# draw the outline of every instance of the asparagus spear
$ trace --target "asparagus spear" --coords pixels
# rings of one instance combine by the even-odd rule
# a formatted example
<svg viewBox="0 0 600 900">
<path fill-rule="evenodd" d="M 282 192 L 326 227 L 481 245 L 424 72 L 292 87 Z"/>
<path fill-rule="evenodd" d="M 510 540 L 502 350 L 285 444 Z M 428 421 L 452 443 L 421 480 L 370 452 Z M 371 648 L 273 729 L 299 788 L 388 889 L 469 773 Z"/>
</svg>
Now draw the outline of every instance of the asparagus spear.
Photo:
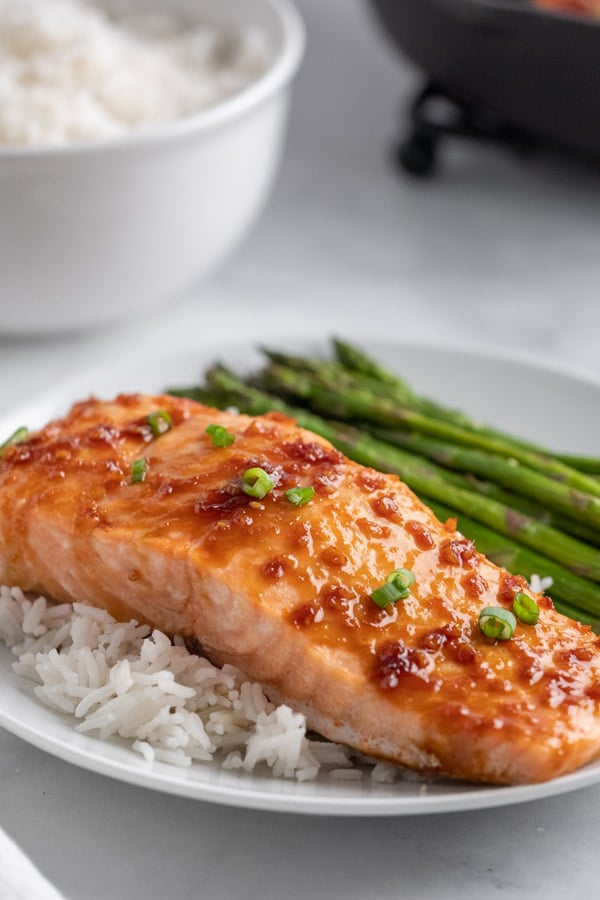
<svg viewBox="0 0 600 900">
<path fill-rule="evenodd" d="M 502 536 L 460 513 L 457 517 L 459 530 L 467 537 L 475 542 L 477 549 L 498 565 L 516 574 L 520 574 L 530 581 L 533 574 L 552 577 L 553 583 L 550 593 L 557 608 L 569 616 L 599 627 L 600 599 L 600 587 L 575 575 L 556 563 L 530 550 L 524 548 L 508 538 Z M 442 521 L 456 516 L 456 512 L 450 508 L 432 501 L 429 506 Z M 592 614 L 585 616 L 585 611 Z"/>
<path fill-rule="evenodd" d="M 560 453 L 551 453 L 546 449 L 532 442 L 525 441 L 517 437 L 479 422 L 461 412 L 457 412 L 430 401 L 424 401 L 430 403 L 430 410 L 433 414 L 437 408 L 443 417 L 449 417 L 462 426 L 476 432 L 509 441 L 522 448 L 544 455 L 549 455 L 571 467 L 585 473 L 596 475 L 600 474 L 600 458 Z M 349 371 L 355 374 L 366 375 L 377 381 L 394 396 L 396 385 L 401 390 L 404 396 L 408 396 L 411 391 L 405 380 L 400 378 L 380 364 L 359 348 L 335 337 L 332 341 L 337 359 Z M 419 403 L 425 399 L 413 393 L 415 400 Z"/>
<path fill-rule="evenodd" d="M 596 529 L 575 521 L 564 515 L 551 511 L 541 502 L 514 493 L 490 481 L 479 478 L 471 473 L 459 474 L 448 470 L 447 477 L 459 486 L 498 501 L 509 507 L 532 517 L 592 545 L 600 548 L 600 531 Z"/>
<path fill-rule="evenodd" d="M 441 469 L 418 458 L 348 428 L 344 430 L 338 427 L 330 430 L 326 437 L 347 455 L 362 463 L 381 470 L 394 472 L 426 502 L 436 500 L 446 504 L 505 536 L 515 538 L 521 543 L 561 563 L 571 571 L 596 581 L 600 581 L 600 552 L 596 549 L 501 503 L 457 487 L 450 483 Z"/>
<path fill-rule="evenodd" d="M 353 371 L 340 363 L 286 353 L 263 347 L 262 351 L 273 364 L 299 372 L 306 372 L 339 384 L 343 384 L 349 389 L 364 390 L 386 399 L 391 400 L 395 403 L 453 423 L 468 426 L 471 420 L 458 411 L 446 409 L 425 398 L 419 397 L 402 379 L 396 379 L 392 382 L 383 381 L 367 372 Z M 256 380 L 260 383 L 260 372 Z"/>
<path fill-rule="evenodd" d="M 427 410 L 433 415 L 451 421 L 460 426 L 491 437 L 497 437 L 538 453 L 547 453 L 544 448 L 492 428 L 476 420 L 459 410 L 449 408 L 419 395 L 411 389 L 406 380 L 384 367 L 361 349 L 338 338 L 333 338 L 332 343 L 336 357 L 343 367 L 356 377 L 368 377 L 373 386 L 377 381 L 390 398 L 396 399 L 395 391 L 399 390 L 401 395 L 407 396 L 411 393 L 415 408 Z"/>
<path fill-rule="evenodd" d="M 520 463 L 513 459 L 508 463 L 505 457 L 490 457 L 482 452 L 441 443 L 437 447 L 432 440 L 428 450 L 419 450 L 416 442 L 428 440 L 415 433 L 403 432 L 394 440 L 394 434 L 383 431 L 374 433 L 382 439 L 411 449 L 445 466 L 453 466 L 452 459 L 457 461 L 453 467 L 470 473 L 471 479 L 458 485 L 485 494 L 596 546 L 600 546 L 600 531 L 595 528 L 600 514 L 600 502 L 592 499 L 592 514 L 593 524 L 589 526 L 577 520 L 580 511 L 582 498 L 554 479 L 539 480 L 532 471 L 523 474 Z M 347 366 L 270 349 L 262 349 L 271 362 L 302 372 L 334 378 L 348 386 L 367 388 L 411 405 L 420 411 L 433 410 L 435 414 L 442 410 L 442 418 L 455 423 L 464 422 L 467 427 L 476 425 L 472 419 L 458 412 L 440 407 L 416 396 L 406 384 L 358 349 L 349 344 L 334 340 L 338 354 Z M 498 471 L 497 482 L 522 491 L 522 495 L 506 492 L 489 481 L 483 483 L 472 481 L 473 474 L 485 475 L 489 479 L 494 477 L 494 470 Z M 519 445 L 538 450 L 536 446 L 519 441 Z M 557 505 L 550 502 L 555 492 L 559 495 Z M 540 503 L 530 502 L 525 498 L 538 498 Z M 461 457 L 465 464 L 459 467 L 457 462 Z M 499 434 L 490 429 L 482 429 L 491 434 Z M 574 512 L 575 518 L 565 518 Z M 550 510 L 553 505 L 559 514 Z"/>
<path fill-rule="evenodd" d="M 444 476 L 448 482 L 458 487 L 497 501 L 518 513 L 523 513 L 528 516 L 595 547 L 600 548 L 600 530 L 569 518 L 565 515 L 548 509 L 543 502 L 510 491 L 495 483 L 478 477 L 471 472 L 461 473 L 451 470 L 445 470 Z M 415 460 L 419 457 L 415 454 Z"/>
<path fill-rule="evenodd" d="M 562 453 L 554 453 L 555 458 L 572 467 L 582 472 L 596 477 L 600 476 L 600 459 L 597 457 L 583 456 L 574 454 Z"/>
<path fill-rule="evenodd" d="M 332 343 L 338 360 L 351 371 L 368 375 L 392 387 L 399 383 L 408 388 L 404 381 L 389 370 L 382 366 L 378 362 L 356 346 L 337 338 L 333 338 Z"/>
<path fill-rule="evenodd" d="M 508 441 L 516 446 L 534 453 L 560 461 L 571 468 L 590 475 L 600 475 L 600 458 L 557 453 L 538 445 L 480 423 L 461 411 L 445 407 L 415 393 L 404 380 L 385 370 L 361 351 L 349 344 L 334 340 L 340 361 L 334 362 L 291 354 L 268 348 L 261 349 L 271 362 L 300 372 L 304 371 L 334 379 L 339 383 L 357 389 L 365 389 L 396 403 L 475 432 Z"/>
<path fill-rule="evenodd" d="M 207 388 L 199 385 L 192 386 L 167 388 L 167 393 L 175 396 L 188 398 L 208 406 L 215 406 L 221 409 L 221 404 L 217 400 L 215 393 Z"/>
<path fill-rule="evenodd" d="M 363 388 L 350 388 L 331 379 L 309 372 L 299 372 L 276 365 L 269 365 L 260 372 L 260 382 L 268 391 L 299 399 L 318 413 L 340 419 L 370 423 L 388 428 L 408 429 L 464 446 L 478 448 L 487 452 L 515 459 L 533 469 L 563 482 L 576 490 L 600 497 L 600 482 L 550 457 L 535 453 L 503 439 L 473 432 L 442 420 L 437 419 L 406 407 L 402 407 Z"/>
<path fill-rule="evenodd" d="M 295 419 L 301 427 L 318 432 L 319 426 L 325 425 L 324 420 L 304 409 L 295 409 L 279 397 L 254 387 L 241 379 L 234 373 L 222 364 L 215 364 L 205 372 L 206 386 L 188 386 L 167 388 L 167 392 L 175 396 L 197 399 L 203 397 L 201 401 L 220 408 L 235 407 L 241 412 L 251 415 L 261 415 L 271 411 L 281 412 Z"/>
<path fill-rule="evenodd" d="M 257 415 L 273 408 L 284 412 L 296 420 L 298 424 L 323 436 L 348 456 L 363 464 L 388 472 L 394 472 L 426 502 L 433 500 L 443 503 L 508 537 L 515 538 L 521 543 L 562 564 L 573 573 L 600 582 L 600 551 L 502 504 L 452 484 L 443 469 L 418 457 L 380 441 L 350 426 L 328 421 L 306 410 L 290 407 L 281 399 L 274 400 L 257 389 L 244 385 L 237 377 L 223 367 L 213 367 L 207 374 L 207 383 L 225 403 L 237 405 L 242 411 Z"/>
<path fill-rule="evenodd" d="M 487 478 L 522 495 L 542 502 L 549 508 L 595 528 L 600 527 L 600 498 L 574 490 L 562 483 L 543 475 L 513 459 L 503 457 L 425 437 L 415 432 L 408 432 L 375 430 L 374 435 L 380 439 L 425 457 L 445 467 L 463 472 L 467 472 Z"/>
</svg>

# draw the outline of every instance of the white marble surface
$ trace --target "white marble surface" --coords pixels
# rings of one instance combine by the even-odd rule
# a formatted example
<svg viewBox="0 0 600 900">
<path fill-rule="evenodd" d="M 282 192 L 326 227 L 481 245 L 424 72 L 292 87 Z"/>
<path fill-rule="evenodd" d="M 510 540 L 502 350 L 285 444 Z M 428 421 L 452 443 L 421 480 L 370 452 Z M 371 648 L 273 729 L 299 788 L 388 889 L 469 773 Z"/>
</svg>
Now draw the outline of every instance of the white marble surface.
<svg viewBox="0 0 600 900">
<path fill-rule="evenodd" d="M 297 88 L 286 160 L 269 208 L 239 254 L 209 282 L 146 319 L 91 334 L 37 339 L 0 338 L 0 412 L 84 369 L 126 359 L 131 350 L 159 355 L 166 349 L 235 337 L 345 333 L 385 334 L 527 354 L 600 378 L 600 306 L 598 302 L 600 179 L 597 172 L 547 157 L 525 164 L 494 148 L 447 146 L 438 178 L 418 183 L 398 174 L 389 163 L 400 110 L 420 81 L 412 67 L 397 60 L 374 25 L 367 6 L 357 0 L 299 0 L 308 26 L 309 50 Z M 597 844 L 600 821 L 600 787 L 507 809 L 393 820 L 338 820 L 234 810 L 160 795 L 89 774 L 38 751 L 0 731 L 0 823 L 70 900 L 193 898 L 236 900 L 326 897 L 336 899 L 542 897 L 546 900 L 595 895 L 600 867 Z"/>
</svg>

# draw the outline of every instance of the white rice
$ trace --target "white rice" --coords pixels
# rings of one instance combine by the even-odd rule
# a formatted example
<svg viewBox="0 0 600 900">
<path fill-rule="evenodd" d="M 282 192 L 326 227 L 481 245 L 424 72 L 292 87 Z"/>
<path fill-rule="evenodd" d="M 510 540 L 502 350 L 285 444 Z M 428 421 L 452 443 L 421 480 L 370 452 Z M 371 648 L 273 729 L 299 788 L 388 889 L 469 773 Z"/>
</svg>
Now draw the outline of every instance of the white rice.
<svg viewBox="0 0 600 900">
<path fill-rule="evenodd" d="M 150 125 L 174 121 L 199 112 L 238 92 L 265 71 L 271 54 L 266 35 L 259 29 L 246 28 L 233 31 L 185 20 L 167 10 L 157 12 L 128 10 L 116 17 L 93 0 L 0 0 L 0 145 L 57 145 L 117 136 Z"/>
<path fill-rule="evenodd" d="M 551 588 L 553 583 L 552 577 L 548 576 L 540 576 L 537 574 L 532 574 L 529 580 L 530 589 L 535 593 L 543 593 Z"/>
<path fill-rule="evenodd" d="M 0 591 L 0 637 L 17 658 L 12 669 L 35 683 L 34 691 L 38 699 L 56 711 L 74 718 L 76 731 L 94 734 L 104 739 L 126 740 L 140 758 L 140 764 L 152 765 L 156 761 L 182 767 L 218 760 L 224 769 L 249 772 L 266 767 L 274 776 L 304 781 L 314 779 L 322 769 L 338 780 L 360 780 L 369 765 L 372 781 L 390 783 L 403 770 L 354 753 L 347 747 L 307 737 L 306 719 L 285 705 L 274 706 L 258 684 L 249 682 L 240 671 L 228 664 L 218 669 L 205 658 L 188 652 L 182 639 L 171 640 L 161 632 L 135 622 L 120 623 L 103 611 L 81 603 L 56 605 L 43 597 L 27 597 L 19 587 L 1 586 Z"/>
</svg>

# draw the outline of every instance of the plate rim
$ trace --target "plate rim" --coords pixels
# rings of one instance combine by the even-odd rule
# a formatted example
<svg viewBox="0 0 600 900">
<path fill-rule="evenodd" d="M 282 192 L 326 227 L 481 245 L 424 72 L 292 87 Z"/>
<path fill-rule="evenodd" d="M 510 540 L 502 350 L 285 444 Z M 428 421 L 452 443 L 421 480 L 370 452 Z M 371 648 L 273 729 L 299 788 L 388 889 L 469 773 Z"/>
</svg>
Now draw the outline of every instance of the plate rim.
<svg viewBox="0 0 600 900">
<path fill-rule="evenodd" d="M 590 388 L 600 389 L 600 373 L 594 373 L 571 362 L 552 360 L 537 350 L 531 350 L 525 358 L 517 348 L 497 347 L 472 340 L 455 341 L 417 337 L 374 336 L 368 329 L 364 334 L 343 334 L 341 329 L 324 336 L 315 336 L 313 332 L 300 331 L 291 339 L 289 333 L 270 332 L 258 342 L 254 339 L 238 337 L 215 339 L 211 336 L 183 337 L 181 343 L 160 354 L 158 361 L 184 358 L 190 353 L 202 353 L 210 350 L 216 343 L 217 351 L 226 347 L 228 352 L 240 348 L 257 353 L 261 347 L 275 346 L 279 347 L 290 346 L 321 349 L 330 345 L 333 338 L 338 337 L 363 347 L 376 346 L 399 347 L 426 353 L 444 353 L 468 358 L 474 362 L 478 360 L 491 361 L 530 370 L 542 375 L 557 376 L 567 380 L 580 382 Z M 61 379 L 54 385 L 0 410 L 0 425 L 6 420 L 22 417 L 22 412 L 45 404 L 59 391 L 75 390 L 97 378 L 103 379 L 113 366 L 106 359 L 100 364 L 89 366 L 79 373 Z M 118 366 L 120 371 L 126 371 L 123 363 Z"/>
</svg>

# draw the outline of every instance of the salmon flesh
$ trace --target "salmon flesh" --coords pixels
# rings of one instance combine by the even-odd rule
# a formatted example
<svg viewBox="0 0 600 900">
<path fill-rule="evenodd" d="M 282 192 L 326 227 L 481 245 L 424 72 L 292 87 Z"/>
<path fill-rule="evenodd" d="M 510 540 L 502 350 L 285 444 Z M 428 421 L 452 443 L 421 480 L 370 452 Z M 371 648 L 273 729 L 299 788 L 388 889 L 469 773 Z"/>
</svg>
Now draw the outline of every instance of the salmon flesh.
<svg viewBox="0 0 600 900">
<path fill-rule="evenodd" d="M 492 564 L 448 522 L 443 523 L 396 477 L 352 463 L 326 441 L 278 413 L 255 418 L 218 411 L 182 398 L 136 395 L 120 395 L 113 401 L 86 400 L 18 445 L 9 447 L 0 461 L 0 580 L 62 601 L 82 601 L 104 608 L 120 620 L 134 618 L 171 634 L 197 640 L 214 664 L 232 663 L 263 686 L 270 697 L 306 714 L 309 727 L 330 739 L 422 772 L 477 782 L 504 784 L 540 782 L 573 770 L 600 755 L 600 643 L 591 630 L 558 614 L 549 598 L 531 592 L 525 581 Z M 510 608 L 516 591 L 535 598 L 541 611 L 537 625 L 518 624 L 510 640 L 493 640 L 480 633 L 477 616 L 486 605 Z M 408 596 L 381 609 L 371 596 L 396 568 L 408 569 L 416 578 Z M 263 498 L 247 494 L 243 473 L 260 467 L 274 486 Z M 315 493 L 298 506 L 289 490 L 309 486 Z M 222 426 L 231 437 L 216 446 L 209 425 Z"/>
</svg>

